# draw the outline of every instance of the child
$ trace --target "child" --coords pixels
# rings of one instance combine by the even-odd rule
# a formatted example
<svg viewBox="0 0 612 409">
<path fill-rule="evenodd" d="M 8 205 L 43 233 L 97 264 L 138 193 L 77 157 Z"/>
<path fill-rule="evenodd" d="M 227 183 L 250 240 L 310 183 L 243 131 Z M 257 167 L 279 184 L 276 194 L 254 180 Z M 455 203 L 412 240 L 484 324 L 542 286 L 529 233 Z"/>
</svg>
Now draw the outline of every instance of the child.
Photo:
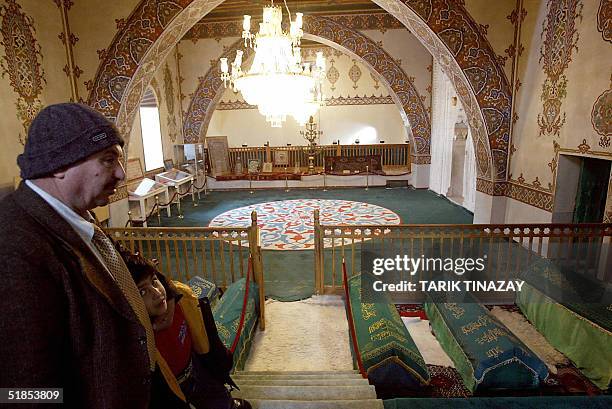
<svg viewBox="0 0 612 409">
<path fill-rule="evenodd" d="M 150 261 L 138 255 L 129 255 L 124 253 L 123 257 L 142 296 L 153 325 L 160 369 L 166 375 L 169 371 L 176 379 L 188 401 L 198 409 L 251 409 L 250 404 L 246 401 L 233 398 L 213 368 L 208 368 L 200 356 L 209 352 L 210 346 L 197 298 L 188 286 L 179 282 L 173 282 L 165 278 Z"/>
</svg>

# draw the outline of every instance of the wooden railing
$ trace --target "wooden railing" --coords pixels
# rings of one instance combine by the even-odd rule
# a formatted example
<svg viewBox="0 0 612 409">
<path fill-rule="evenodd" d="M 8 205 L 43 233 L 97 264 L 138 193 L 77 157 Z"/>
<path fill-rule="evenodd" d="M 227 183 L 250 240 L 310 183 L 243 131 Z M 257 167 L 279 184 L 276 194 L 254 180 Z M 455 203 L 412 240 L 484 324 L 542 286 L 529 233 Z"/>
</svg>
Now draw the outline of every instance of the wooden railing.
<svg viewBox="0 0 612 409">
<path fill-rule="evenodd" d="M 400 168 L 410 172 L 411 163 L 410 152 L 410 144 L 375 144 L 371 145 L 322 145 L 318 147 L 321 153 L 315 155 L 315 167 L 323 169 L 325 156 L 344 156 L 348 157 L 355 156 L 376 155 L 380 154 L 382 159 L 382 166 L 389 168 Z M 272 147 L 267 146 L 263 147 L 253 147 L 229 148 L 230 169 L 235 169 L 235 163 L 239 156 L 245 170 L 249 159 L 259 159 L 260 163 L 266 162 L 270 162 L 274 163 L 274 156 L 276 151 L 286 151 L 288 158 L 287 168 L 293 169 L 297 163 L 303 168 L 307 168 L 308 164 L 308 159 L 307 146 L 298 146 Z M 280 165 L 274 165 L 277 167 L 283 167 Z"/>
<path fill-rule="evenodd" d="M 133 252 L 138 252 L 146 258 L 158 260 L 160 271 L 174 280 L 186 282 L 196 275 L 215 283 L 218 287 L 224 290 L 231 284 L 246 275 L 248 270 L 248 259 L 250 254 L 253 264 L 253 277 L 259 288 L 259 324 L 263 331 L 265 325 L 264 312 L 264 295 L 265 291 L 261 251 L 259 244 L 259 229 L 257 225 L 257 215 L 254 211 L 251 216 L 251 227 L 203 228 L 194 227 L 110 228 L 105 230 L 115 240 Z"/>
<path fill-rule="evenodd" d="M 612 281 L 612 272 L 609 268 L 611 255 L 612 224 L 521 224 L 427 225 L 320 225 L 319 211 L 315 211 L 314 217 L 315 243 L 315 285 L 317 293 L 342 293 L 341 260 L 346 260 L 350 276 L 360 272 L 362 251 L 368 251 L 378 254 L 400 253 L 410 258 L 419 258 L 433 253 L 437 256 L 445 258 L 462 257 L 484 257 L 487 271 L 495 281 L 513 279 L 537 258 L 546 258 L 580 273 L 606 281 Z M 434 273 L 420 271 L 418 278 L 424 280 L 431 279 Z"/>
</svg>

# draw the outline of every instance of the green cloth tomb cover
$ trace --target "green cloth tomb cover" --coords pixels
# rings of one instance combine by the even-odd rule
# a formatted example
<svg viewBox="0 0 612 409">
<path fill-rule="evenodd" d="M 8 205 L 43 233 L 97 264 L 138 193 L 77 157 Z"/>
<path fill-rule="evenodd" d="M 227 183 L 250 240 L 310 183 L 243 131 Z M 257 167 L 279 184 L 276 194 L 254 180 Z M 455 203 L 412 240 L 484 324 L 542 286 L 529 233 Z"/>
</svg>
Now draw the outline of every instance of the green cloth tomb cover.
<svg viewBox="0 0 612 409">
<path fill-rule="evenodd" d="M 483 306 L 476 302 L 450 302 L 443 293 L 430 293 L 424 307 L 437 339 L 445 351 L 453 361 L 467 388 L 472 391 L 490 389 L 511 389 L 534 388 L 549 375 L 545 364 L 524 344 Z"/>
<path fill-rule="evenodd" d="M 240 321 L 244 296 L 246 278 L 241 278 L 229 286 L 213 310 L 213 314 L 220 338 L 226 347 L 231 347 L 236 335 Z M 254 333 L 258 317 L 259 301 L 259 293 L 257 284 L 252 281 L 250 282 L 246 313 L 242 332 L 234 352 L 234 369 L 242 369 L 247 358 Z"/>
<path fill-rule="evenodd" d="M 372 283 L 375 279 L 371 274 L 363 273 L 351 277 L 348 283 L 352 317 L 356 334 L 358 347 L 364 368 L 370 381 L 377 386 L 410 388 L 416 389 L 423 385 L 428 384 L 430 379 L 429 372 L 423 358 L 400 317 L 394 305 L 388 301 L 384 303 L 369 303 L 364 301 L 373 300 L 372 294 L 362 294 L 368 290 L 372 291 Z M 362 290 L 362 280 L 368 280 L 364 285 Z M 380 300 L 380 294 L 375 295 Z"/>
</svg>

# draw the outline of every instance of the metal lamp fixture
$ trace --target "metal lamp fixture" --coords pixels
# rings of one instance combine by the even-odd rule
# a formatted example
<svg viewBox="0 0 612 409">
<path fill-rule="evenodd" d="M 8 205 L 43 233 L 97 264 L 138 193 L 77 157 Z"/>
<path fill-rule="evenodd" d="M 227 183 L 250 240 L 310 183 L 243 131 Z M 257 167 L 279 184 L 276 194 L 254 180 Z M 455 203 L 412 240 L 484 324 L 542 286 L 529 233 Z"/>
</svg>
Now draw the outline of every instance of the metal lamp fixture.
<svg viewBox="0 0 612 409">
<path fill-rule="evenodd" d="M 296 13 L 295 21 L 290 21 L 289 33 L 282 30 L 282 8 L 274 5 L 272 0 L 271 5 L 263 8 L 263 20 L 259 25 L 259 31 L 256 35 L 250 32 L 251 16 L 244 15 L 242 36 L 245 47 L 252 47 L 255 52 L 254 62 L 246 73 L 241 70 L 243 51 L 238 50 L 230 69 L 227 58 L 220 58 L 221 78 L 226 86 L 231 85 L 235 91 L 240 91 L 248 104 L 257 106 L 260 112 L 273 127 L 281 127 L 287 116 L 293 116 L 299 124 L 303 125 L 323 104 L 322 83 L 325 73 L 325 60 L 322 53 L 317 51 L 315 65 L 302 61 L 300 44 L 303 33 L 302 26 L 303 13 Z M 291 15 L 285 1 L 290 20 Z"/>
</svg>

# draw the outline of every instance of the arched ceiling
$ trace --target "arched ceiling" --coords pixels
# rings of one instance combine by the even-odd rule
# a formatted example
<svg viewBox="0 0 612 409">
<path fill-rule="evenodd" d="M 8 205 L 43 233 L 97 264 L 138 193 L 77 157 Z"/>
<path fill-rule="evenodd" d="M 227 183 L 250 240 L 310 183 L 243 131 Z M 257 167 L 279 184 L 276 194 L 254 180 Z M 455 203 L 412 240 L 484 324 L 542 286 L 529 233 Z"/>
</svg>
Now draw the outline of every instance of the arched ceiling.
<svg viewBox="0 0 612 409">
<path fill-rule="evenodd" d="M 385 82 L 387 87 L 391 92 L 403 118 L 406 118 L 411 129 L 411 137 L 414 150 L 413 154 L 429 157 L 429 149 L 431 125 L 429 116 L 416 89 L 409 78 L 396 61 L 375 42 L 357 31 L 349 29 L 330 19 L 323 17 L 309 15 L 304 18 L 304 25 L 305 37 L 316 40 L 355 57 L 379 75 Z M 185 116 L 184 127 L 184 134 L 186 141 L 196 142 L 205 131 L 215 106 L 218 101 L 223 89 L 219 68 L 214 65 L 202 79 L 195 92 Z M 241 45 L 243 41 L 239 40 L 224 52 L 223 56 L 230 58 Z M 250 49 L 246 49 L 245 60 L 250 53 Z"/>
<path fill-rule="evenodd" d="M 502 183 L 498 193 L 495 181 L 506 181 L 510 123 L 510 111 L 511 95 L 507 80 L 494 52 L 478 26 L 461 3 L 456 0 L 373 0 L 412 32 L 442 66 L 458 93 L 466 112 L 473 131 L 479 178 L 488 181 L 490 189 L 478 188 L 490 194 L 504 194 Z M 91 93 L 88 100 L 90 104 L 114 120 L 124 134 L 129 134 L 142 94 L 155 72 L 178 41 L 205 16 L 224 0 L 176 0 L 172 1 L 142 0 L 112 41 L 96 75 Z M 338 0 L 333 3 L 345 3 Z"/>
</svg>

